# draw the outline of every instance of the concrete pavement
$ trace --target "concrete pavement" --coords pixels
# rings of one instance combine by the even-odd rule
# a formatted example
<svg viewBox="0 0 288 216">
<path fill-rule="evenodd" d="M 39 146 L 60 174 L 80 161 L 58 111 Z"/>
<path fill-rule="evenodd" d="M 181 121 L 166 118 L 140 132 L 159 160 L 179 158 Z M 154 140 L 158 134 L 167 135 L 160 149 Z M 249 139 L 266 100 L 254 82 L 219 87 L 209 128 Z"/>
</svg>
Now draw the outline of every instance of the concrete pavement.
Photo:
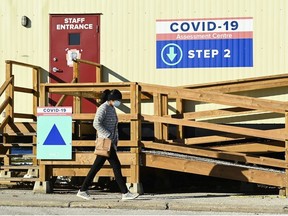
<svg viewBox="0 0 288 216">
<path fill-rule="evenodd" d="M 163 210 L 198 211 L 230 212 L 261 213 L 288 214 L 288 199 L 274 195 L 272 196 L 263 195 L 255 196 L 247 196 L 239 194 L 207 193 L 192 193 L 170 194 L 146 194 L 141 196 L 135 200 L 129 201 L 120 201 L 121 195 L 118 193 L 112 193 L 91 191 L 91 195 L 95 200 L 89 201 L 76 197 L 77 190 L 60 190 L 56 191 L 52 194 L 34 194 L 32 190 L 0 189 L 0 206 L 15 206 L 38 207 L 84 208 L 96 208 L 119 209 L 142 209 Z"/>
</svg>

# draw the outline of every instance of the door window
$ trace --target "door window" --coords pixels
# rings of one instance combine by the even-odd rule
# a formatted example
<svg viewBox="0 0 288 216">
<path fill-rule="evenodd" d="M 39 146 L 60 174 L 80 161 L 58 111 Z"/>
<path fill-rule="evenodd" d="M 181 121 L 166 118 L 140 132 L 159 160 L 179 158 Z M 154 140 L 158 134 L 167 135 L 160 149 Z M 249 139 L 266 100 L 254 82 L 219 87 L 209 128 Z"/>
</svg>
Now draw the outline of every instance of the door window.
<svg viewBox="0 0 288 216">
<path fill-rule="evenodd" d="M 69 45 L 80 45 L 80 33 L 69 33 Z"/>
</svg>

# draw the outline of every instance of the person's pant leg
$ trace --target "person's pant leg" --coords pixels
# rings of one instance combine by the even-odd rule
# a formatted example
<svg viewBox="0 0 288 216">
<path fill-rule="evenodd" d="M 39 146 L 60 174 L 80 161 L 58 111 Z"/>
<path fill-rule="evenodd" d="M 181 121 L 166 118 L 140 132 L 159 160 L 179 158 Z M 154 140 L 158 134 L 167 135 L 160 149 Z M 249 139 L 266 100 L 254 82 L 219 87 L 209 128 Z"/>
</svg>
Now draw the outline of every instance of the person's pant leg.
<svg viewBox="0 0 288 216">
<path fill-rule="evenodd" d="M 84 191 L 88 190 L 89 187 L 98 171 L 102 168 L 107 158 L 102 156 L 97 156 L 91 168 L 82 185 L 80 191 Z"/>
<path fill-rule="evenodd" d="M 111 148 L 110 157 L 109 156 L 108 160 L 113 170 L 116 181 L 120 189 L 123 194 L 127 193 L 128 191 L 126 184 L 122 175 L 121 169 L 121 165 L 117 155 L 116 151 L 113 147 Z"/>
</svg>

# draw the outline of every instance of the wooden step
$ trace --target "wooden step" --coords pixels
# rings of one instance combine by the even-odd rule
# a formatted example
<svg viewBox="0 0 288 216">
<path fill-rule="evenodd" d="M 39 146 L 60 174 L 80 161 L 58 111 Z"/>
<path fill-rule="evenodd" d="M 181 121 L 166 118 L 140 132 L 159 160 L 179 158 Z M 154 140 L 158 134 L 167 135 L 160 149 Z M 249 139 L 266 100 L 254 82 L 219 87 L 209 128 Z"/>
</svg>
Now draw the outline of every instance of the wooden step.
<svg viewBox="0 0 288 216">
<path fill-rule="evenodd" d="M 3 155 L 0 155 L 0 158 L 3 158 L 7 156 L 10 157 L 17 157 L 22 158 L 20 157 L 25 158 L 32 158 L 36 157 L 36 155 L 30 154 L 7 154 Z"/>
<path fill-rule="evenodd" d="M 1 181 L 5 181 L 8 182 L 6 181 L 13 182 L 32 182 L 39 181 L 39 178 L 31 178 L 15 177 L 9 177 L 11 178 L 7 177 L 0 177 L 0 183 Z"/>
<path fill-rule="evenodd" d="M 32 158 L 36 157 L 36 155 L 30 154 L 8 154 L 9 157 L 19 157 L 28 158 Z"/>
<path fill-rule="evenodd" d="M 36 130 L 37 126 L 36 122 L 13 122 L 15 123 L 6 126 L 3 135 L 18 136 L 20 135 L 25 136 L 25 135 L 30 136 L 36 135 Z"/>
<path fill-rule="evenodd" d="M 39 169 L 39 166 L 25 165 L 13 165 L 7 166 L 9 165 L 3 165 L 5 166 L 0 166 L 0 169 L 6 169 L 13 170 L 17 170 L 22 169 L 20 170 L 25 169 Z"/>
<path fill-rule="evenodd" d="M 36 146 L 36 143 L 4 143 L 6 144 L 0 143 L 0 148 L 1 146 L 6 147 L 31 147 Z"/>
<path fill-rule="evenodd" d="M 35 136 L 38 134 L 36 132 L 30 133 L 26 132 L 28 133 L 17 132 L 15 133 L 11 132 L 9 133 L 3 133 L 3 136 Z"/>
</svg>

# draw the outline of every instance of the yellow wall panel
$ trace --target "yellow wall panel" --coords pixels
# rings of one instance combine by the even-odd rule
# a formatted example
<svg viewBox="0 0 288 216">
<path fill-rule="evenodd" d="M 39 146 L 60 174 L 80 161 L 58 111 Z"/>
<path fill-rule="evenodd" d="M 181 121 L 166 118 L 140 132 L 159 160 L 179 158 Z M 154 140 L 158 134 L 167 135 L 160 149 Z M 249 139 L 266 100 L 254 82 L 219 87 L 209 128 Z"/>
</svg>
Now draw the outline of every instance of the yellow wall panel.
<svg viewBox="0 0 288 216">
<path fill-rule="evenodd" d="M 49 14 L 102 13 L 101 18 L 101 63 L 107 68 L 105 77 L 107 81 L 134 81 L 175 86 L 189 84 L 203 83 L 284 73 L 288 72 L 287 49 L 287 10 L 288 0 L 282 0 L 160 0 L 123 0 L 119 1 L 113 0 L 80 0 L 1 0 L 0 15 L 0 83 L 4 81 L 5 68 L 4 61 L 10 59 L 38 65 L 45 69 L 44 77 L 48 75 L 49 63 Z M 177 69 L 156 69 L 156 31 L 155 27 L 157 19 L 184 19 L 207 18 L 222 18 L 225 17 L 253 17 L 254 66 L 250 68 L 199 68 Z M 31 28 L 24 28 L 21 24 L 22 15 L 28 16 L 32 23 Z M 19 80 L 19 85 L 28 85 L 30 81 L 24 72 Z M 24 103 L 27 111 L 31 108 L 31 103 Z M 109 71 L 116 72 L 118 76 L 110 75 Z M 286 100 L 287 98 L 284 94 L 281 99 Z"/>
</svg>

